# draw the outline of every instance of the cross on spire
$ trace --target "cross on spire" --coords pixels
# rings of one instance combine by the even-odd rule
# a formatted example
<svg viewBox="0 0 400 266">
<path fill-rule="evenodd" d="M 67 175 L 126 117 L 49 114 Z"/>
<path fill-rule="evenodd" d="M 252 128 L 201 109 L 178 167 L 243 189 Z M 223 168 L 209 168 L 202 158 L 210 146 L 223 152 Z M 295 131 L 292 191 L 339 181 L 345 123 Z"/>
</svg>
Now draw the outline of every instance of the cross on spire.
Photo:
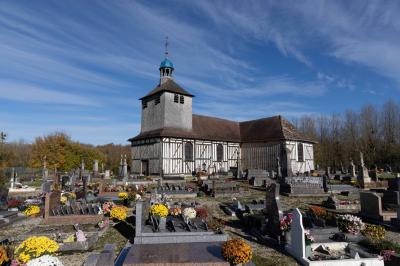
<svg viewBox="0 0 400 266">
<path fill-rule="evenodd" d="M 165 47 L 165 56 L 167 59 L 168 55 L 168 44 L 169 46 L 168 40 L 168 36 L 166 36 Z"/>
</svg>

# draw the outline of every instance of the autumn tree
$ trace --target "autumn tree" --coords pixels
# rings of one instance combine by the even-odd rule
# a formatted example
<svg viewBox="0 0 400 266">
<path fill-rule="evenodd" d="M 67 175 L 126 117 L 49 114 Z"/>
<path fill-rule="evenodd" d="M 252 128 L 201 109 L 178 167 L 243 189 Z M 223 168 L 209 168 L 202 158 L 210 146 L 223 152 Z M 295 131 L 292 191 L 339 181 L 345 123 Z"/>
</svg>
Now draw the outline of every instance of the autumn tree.
<svg viewBox="0 0 400 266">
<path fill-rule="evenodd" d="M 43 163 L 43 159 L 46 155 L 47 167 L 51 169 L 56 169 L 64 171 L 68 171 L 78 167 L 83 159 L 86 165 L 85 169 L 91 170 L 93 165 L 94 160 L 105 161 L 105 157 L 103 153 L 98 150 L 93 146 L 81 144 L 77 142 L 72 141 L 69 136 L 64 133 L 57 132 L 44 137 L 37 137 L 32 146 L 31 166 L 35 168 L 40 168 Z"/>
</svg>

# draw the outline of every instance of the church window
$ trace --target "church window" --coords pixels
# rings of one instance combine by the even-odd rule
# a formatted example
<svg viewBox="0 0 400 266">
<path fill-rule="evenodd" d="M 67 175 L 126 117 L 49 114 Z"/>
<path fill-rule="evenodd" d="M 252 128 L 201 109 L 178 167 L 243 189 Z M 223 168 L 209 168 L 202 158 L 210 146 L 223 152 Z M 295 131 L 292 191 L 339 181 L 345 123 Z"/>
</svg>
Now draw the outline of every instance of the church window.
<svg viewBox="0 0 400 266">
<path fill-rule="evenodd" d="M 304 162 L 304 152 L 303 145 L 302 143 L 298 143 L 298 161 L 300 162 Z"/>
<path fill-rule="evenodd" d="M 159 104 L 160 102 L 160 96 L 157 96 L 155 99 L 155 105 Z"/>
<path fill-rule="evenodd" d="M 147 102 L 146 101 L 142 101 L 142 107 L 143 109 L 147 108 Z"/>
<path fill-rule="evenodd" d="M 185 161 L 193 161 L 193 144 L 190 142 L 186 142 L 185 145 Z"/>
<path fill-rule="evenodd" d="M 177 103 L 179 102 L 179 96 L 180 95 L 176 94 L 174 96 L 174 102 Z"/>
<path fill-rule="evenodd" d="M 182 95 L 180 95 L 180 103 L 183 104 L 184 104 L 184 96 Z"/>
<path fill-rule="evenodd" d="M 218 144 L 217 147 L 217 161 L 219 162 L 223 161 L 223 146 L 222 144 Z"/>
</svg>

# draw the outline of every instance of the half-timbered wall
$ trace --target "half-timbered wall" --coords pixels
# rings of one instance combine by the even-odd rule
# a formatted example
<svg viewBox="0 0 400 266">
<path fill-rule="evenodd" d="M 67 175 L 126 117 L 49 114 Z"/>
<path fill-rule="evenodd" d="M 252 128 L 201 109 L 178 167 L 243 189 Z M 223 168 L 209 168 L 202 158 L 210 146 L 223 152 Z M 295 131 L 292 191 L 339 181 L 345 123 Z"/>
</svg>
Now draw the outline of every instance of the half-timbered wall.
<svg viewBox="0 0 400 266">
<path fill-rule="evenodd" d="M 289 162 L 293 175 L 294 174 L 298 173 L 297 172 L 301 173 L 308 172 L 312 170 L 314 170 L 314 161 L 313 144 L 301 142 L 293 141 L 286 141 L 285 144 L 287 150 Z M 298 153 L 299 143 L 302 143 L 304 159 L 301 161 L 298 160 Z"/>
<path fill-rule="evenodd" d="M 141 174 L 144 172 L 143 165 L 143 161 L 148 161 L 148 168 L 149 174 L 160 174 L 160 166 L 161 144 L 157 139 L 155 143 L 145 144 L 140 144 L 132 147 L 131 152 L 132 150 L 132 173 L 137 174 Z"/>
<path fill-rule="evenodd" d="M 202 169 L 204 164 L 206 165 L 206 169 L 215 172 L 224 172 L 228 171 L 230 167 L 237 167 L 237 160 L 239 147 L 238 143 L 215 141 L 210 141 L 189 139 L 167 138 L 163 138 L 162 143 L 162 164 L 164 175 L 179 174 L 190 174 L 194 171 L 198 171 Z M 187 161 L 184 159 L 191 156 L 185 156 L 185 143 L 190 141 L 193 145 L 193 161 Z M 217 147 L 219 143 L 223 146 L 223 154 L 221 162 L 217 160 Z"/>
<path fill-rule="evenodd" d="M 241 169 L 263 169 L 268 171 L 277 169 L 277 157 L 280 157 L 281 153 L 281 143 L 243 143 L 241 147 L 241 154 L 242 162 Z"/>
</svg>

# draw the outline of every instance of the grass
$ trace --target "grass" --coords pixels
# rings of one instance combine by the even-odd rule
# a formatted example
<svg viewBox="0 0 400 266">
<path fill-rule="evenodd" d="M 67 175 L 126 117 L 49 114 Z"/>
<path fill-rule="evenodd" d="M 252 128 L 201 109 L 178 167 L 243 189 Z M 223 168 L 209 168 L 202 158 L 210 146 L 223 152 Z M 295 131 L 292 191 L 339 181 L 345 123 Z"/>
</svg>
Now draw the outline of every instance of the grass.
<svg viewBox="0 0 400 266">
<path fill-rule="evenodd" d="M 257 266 L 272 266 L 281 265 L 283 266 L 298 265 L 296 261 L 290 257 L 285 256 L 281 254 L 277 253 L 278 254 L 268 254 L 268 258 L 263 257 L 256 254 L 254 254 L 252 259 L 253 263 Z"/>
<path fill-rule="evenodd" d="M 111 226 L 107 229 L 107 232 L 100 237 L 95 248 L 96 251 L 102 251 L 104 247 L 105 244 L 116 244 L 116 247 L 115 254 L 119 254 L 122 249 L 126 244 L 127 243 L 127 239 L 121 234 L 120 234 L 118 230 Z"/>
</svg>

